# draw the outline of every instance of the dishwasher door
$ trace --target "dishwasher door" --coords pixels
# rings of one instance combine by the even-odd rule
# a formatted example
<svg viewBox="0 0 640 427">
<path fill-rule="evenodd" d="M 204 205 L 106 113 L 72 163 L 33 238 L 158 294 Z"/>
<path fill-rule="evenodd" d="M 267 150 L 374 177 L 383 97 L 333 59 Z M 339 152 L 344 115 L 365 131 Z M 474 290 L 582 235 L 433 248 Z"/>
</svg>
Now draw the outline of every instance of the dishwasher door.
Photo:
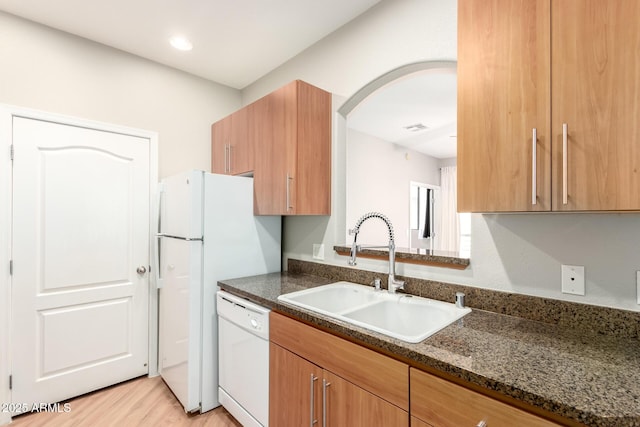
<svg viewBox="0 0 640 427">
<path fill-rule="evenodd" d="M 268 339 L 269 323 L 269 310 L 223 291 L 219 291 L 217 296 L 219 339 L 219 398 L 222 405 L 244 426 L 267 427 L 269 415 L 269 343 Z"/>
</svg>

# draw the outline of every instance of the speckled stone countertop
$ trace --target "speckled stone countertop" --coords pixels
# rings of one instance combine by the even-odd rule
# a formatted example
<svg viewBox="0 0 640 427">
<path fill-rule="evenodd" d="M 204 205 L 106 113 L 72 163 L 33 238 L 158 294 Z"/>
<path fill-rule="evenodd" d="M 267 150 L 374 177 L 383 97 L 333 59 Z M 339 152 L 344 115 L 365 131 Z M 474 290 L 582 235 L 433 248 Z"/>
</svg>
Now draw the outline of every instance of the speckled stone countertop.
<svg viewBox="0 0 640 427">
<path fill-rule="evenodd" d="M 640 341 L 636 338 L 623 337 L 547 323 L 476 309 L 460 320 L 418 344 L 411 344 L 328 317 L 279 302 L 276 297 L 282 294 L 334 282 L 332 278 L 296 273 L 274 273 L 266 275 L 221 281 L 219 285 L 225 290 L 351 339 L 415 365 L 438 371 L 521 402 L 527 405 L 584 425 L 617 427 L 640 426 Z"/>
</svg>

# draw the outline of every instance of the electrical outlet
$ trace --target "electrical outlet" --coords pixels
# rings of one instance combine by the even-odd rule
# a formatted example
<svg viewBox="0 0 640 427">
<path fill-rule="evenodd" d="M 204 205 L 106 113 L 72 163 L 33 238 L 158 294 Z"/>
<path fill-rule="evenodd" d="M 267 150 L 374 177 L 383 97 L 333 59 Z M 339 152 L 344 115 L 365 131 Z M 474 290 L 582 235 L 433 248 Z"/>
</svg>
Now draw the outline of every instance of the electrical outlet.
<svg viewBox="0 0 640 427">
<path fill-rule="evenodd" d="M 313 244 L 313 258 L 316 259 L 320 260 L 324 260 L 324 244 Z"/>
<path fill-rule="evenodd" d="M 562 273 L 562 291 L 563 293 L 579 295 L 585 295 L 585 273 L 584 266 L 562 265 L 561 269 Z"/>
</svg>

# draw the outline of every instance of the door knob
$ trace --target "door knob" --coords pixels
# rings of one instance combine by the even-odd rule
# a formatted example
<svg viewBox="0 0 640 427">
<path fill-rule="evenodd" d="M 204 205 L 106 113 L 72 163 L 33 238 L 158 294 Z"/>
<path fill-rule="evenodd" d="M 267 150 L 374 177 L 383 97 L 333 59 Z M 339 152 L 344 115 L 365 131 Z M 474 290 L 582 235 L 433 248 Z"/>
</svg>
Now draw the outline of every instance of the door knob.
<svg viewBox="0 0 640 427">
<path fill-rule="evenodd" d="M 146 271 L 147 271 L 145 266 L 141 266 L 137 268 L 136 272 L 141 275 L 146 273 Z"/>
</svg>

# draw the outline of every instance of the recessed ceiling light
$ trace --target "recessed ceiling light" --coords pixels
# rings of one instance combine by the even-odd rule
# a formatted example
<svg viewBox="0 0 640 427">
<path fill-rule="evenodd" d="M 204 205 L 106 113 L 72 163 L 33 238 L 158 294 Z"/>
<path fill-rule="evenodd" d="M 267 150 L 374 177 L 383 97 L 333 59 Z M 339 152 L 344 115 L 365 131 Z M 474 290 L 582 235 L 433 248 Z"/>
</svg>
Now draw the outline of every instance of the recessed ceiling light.
<svg viewBox="0 0 640 427">
<path fill-rule="evenodd" d="M 182 36 L 175 36 L 170 38 L 170 44 L 175 48 L 182 51 L 188 51 L 192 50 L 193 46 L 191 42 L 186 38 Z"/>
</svg>

